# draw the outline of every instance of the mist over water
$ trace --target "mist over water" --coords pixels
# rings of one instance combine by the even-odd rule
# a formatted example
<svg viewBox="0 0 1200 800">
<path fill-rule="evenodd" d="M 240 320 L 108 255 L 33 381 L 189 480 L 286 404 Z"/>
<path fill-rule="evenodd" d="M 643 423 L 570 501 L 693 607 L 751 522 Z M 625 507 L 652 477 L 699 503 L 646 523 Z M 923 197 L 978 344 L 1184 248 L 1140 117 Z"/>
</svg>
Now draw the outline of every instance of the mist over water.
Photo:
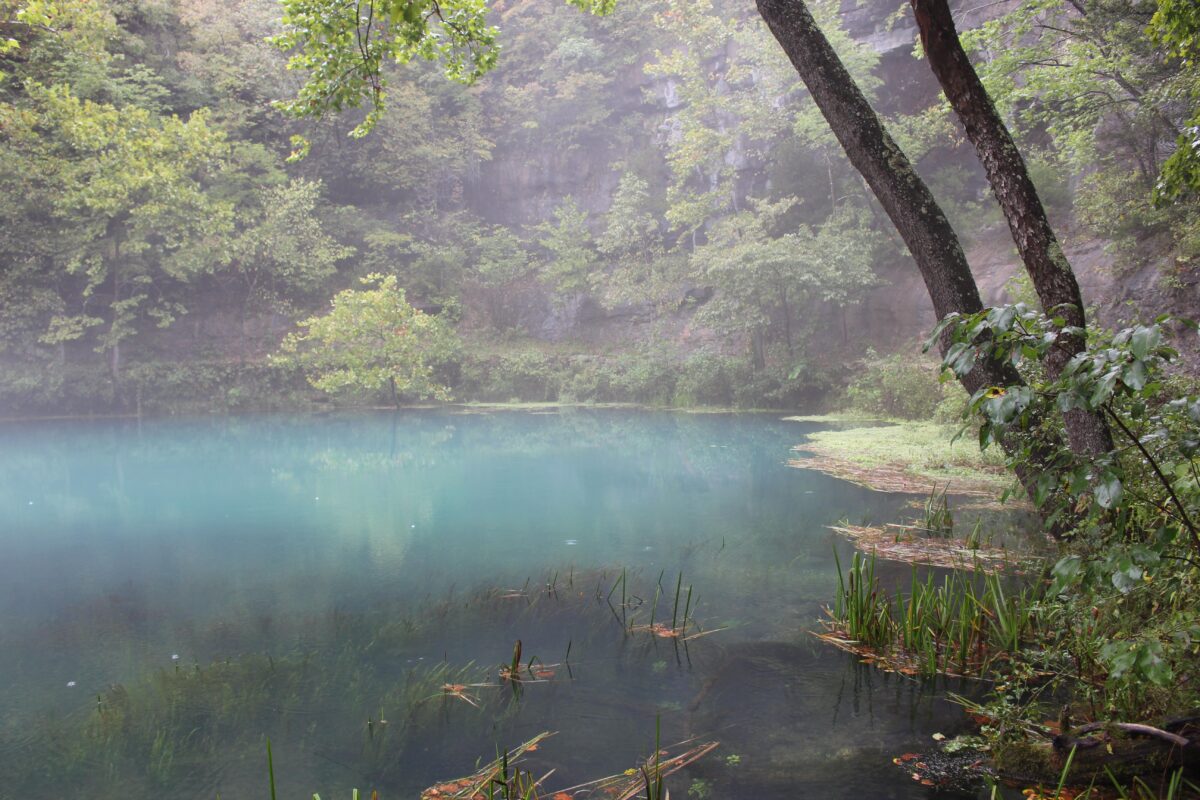
<svg viewBox="0 0 1200 800">
<path fill-rule="evenodd" d="M 412 796 L 433 781 L 468 773 L 477 759 L 547 729 L 561 732 L 542 747 L 564 781 L 579 782 L 623 771 L 651 750 L 656 715 L 662 719 L 664 744 L 693 736 L 723 741 L 721 751 L 674 782 L 703 779 L 716 787 L 754 787 L 759 796 L 794 796 L 794 782 L 857 796 L 909 796 L 887 754 L 914 747 L 957 713 L 918 684 L 872 673 L 806 635 L 835 591 L 834 546 L 847 551 L 823 526 L 841 519 L 894 519 L 905 501 L 784 465 L 808 426 L 766 415 L 700 415 L 607 410 L 482 413 L 439 412 L 40 423 L 0 429 L 0 658 L 3 760 L 41 758 L 62 797 L 150 797 L 156 784 L 175 797 L 245 796 L 262 790 L 262 736 L 271 736 L 282 784 L 296 793 L 376 786 L 388 796 Z M 89 728 L 101 694 L 127 687 L 132 709 L 149 684 L 217 673 L 237 693 L 249 672 L 229 672 L 266 656 L 264 675 L 281 674 L 300 652 L 304 675 L 285 690 L 266 679 L 254 713 L 213 712 L 209 703 L 156 781 L 147 783 L 145 762 L 102 778 L 93 768 L 73 772 L 61 741 Z M 492 683 L 517 638 L 543 662 L 561 663 L 569 645 L 569 673 L 524 688 L 516 698 L 492 687 L 475 690 L 480 707 L 436 696 L 414 713 L 404 735 L 380 752 L 362 745 L 365 719 L 405 718 L 395 691 L 434 665 L 477 666 Z M 686 644 L 624 633 L 606 595 L 625 569 L 630 613 L 645 622 L 656 593 L 658 620 L 671 619 L 676 581 L 695 593 L 689 614 L 699 629 L 727 628 Z M 182 709 L 202 700 L 177 686 L 171 696 Z M 211 728 L 221 730 L 196 758 L 187 753 Z"/>
</svg>

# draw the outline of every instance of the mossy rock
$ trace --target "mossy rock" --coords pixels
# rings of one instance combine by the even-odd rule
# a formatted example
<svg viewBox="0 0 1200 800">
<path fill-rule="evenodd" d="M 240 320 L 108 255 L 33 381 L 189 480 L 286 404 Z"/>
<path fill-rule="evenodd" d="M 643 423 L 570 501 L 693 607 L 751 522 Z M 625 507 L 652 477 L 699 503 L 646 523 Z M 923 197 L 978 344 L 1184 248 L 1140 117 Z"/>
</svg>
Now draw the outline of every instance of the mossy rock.
<svg viewBox="0 0 1200 800">
<path fill-rule="evenodd" d="M 1154 740 L 1113 736 L 1106 744 L 1077 750 L 1071 759 L 1069 749 L 1056 748 L 1052 743 L 1020 741 L 993 748 L 993 759 L 996 772 L 1001 778 L 1021 783 L 1057 785 L 1063 778 L 1063 770 L 1070 759 L 1070 767 L 1064 785 L 1077 786 L 1103 782 L 1107 786 L 1113 778 L 1125 784 L 1136 777 L 1160 776 L 1167 770 L 1180 765 L 1180 754 L 1165 743 Z"/>
</svg>

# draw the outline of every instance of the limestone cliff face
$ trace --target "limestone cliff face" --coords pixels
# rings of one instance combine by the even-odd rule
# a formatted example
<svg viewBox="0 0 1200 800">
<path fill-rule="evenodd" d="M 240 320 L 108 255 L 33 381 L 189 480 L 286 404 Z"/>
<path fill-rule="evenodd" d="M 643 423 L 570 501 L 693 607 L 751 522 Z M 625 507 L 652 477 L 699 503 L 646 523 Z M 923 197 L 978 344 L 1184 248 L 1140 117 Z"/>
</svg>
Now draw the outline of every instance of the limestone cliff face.
<svg viewBox="0 0 1200 800">
<path fill-rule="evenodd" d="M 657 161 L 657 173 L 646 178 L 666 182 L 662 158 L 666 145 L 679 135 L 677 112 L 683 103 L 675 79 L 649 76 L 643 66 L 653 54 L 647 53 L 643 62 L 622 67 L 613 78 L 606 101 L 610 109 L 606 123 L 568 148 L 501 141 L 465 193 L 469 207 L 489 222 L 525 228 L 548 219 L 557 206 L 570 196 L 597 221 L 608 208 L 623 166 L 637 168 Z M 550 340 L 614 343 L 643 336 L 644 330 L 670 328 L 681 343 L 712 342 L 714 338 L 690 322 L 689 314 L 656 314 L 652 310 L 627 308 L 605 310 L 592 298 L 582 297 L 557 305 L 524 290 L 521 325 L 534 336 Z M 899 12 L 891 0 L 842 0 L 841 23 L 854 38 L 869 45 L 881 54 L 881 73 L 886 79 L 881 114 L 930 105 L 938 86 L 923 63 L 912 57 L 916 29 L 908 14 Z M 848 327 L 878 343 L 916 336 L 931 325 L 928 300 L 912 266 L 901 259 L 887 272 L 888 287 L 874 293 L 864 303 L 845 312 L 817 308 L 816 313 L 827 314 L 831 337 L 840 340 Z M 741 173 L 744 186 L 761 185 L 767 177 L 755 173 L 756 165 L 736 138 L 724 161 Z M 616 141 L 614 131 L 619 122 L 623 139 Z M 729 349 L 743 348 L 744 342 L 728 342 Z M 691 286 L 680 286 L 681 298 Z"/>
<path fill-rule="evenodd" d="M 593 126 L 565 148 L 536 139 L 533 143 L 498 141 L 490 159 L 481 165 L 477 179 L 467 187 L 467 204 L 488 222 L 513 226 L 537 224 L 550 218 L 554 209 L 571 196 L 581 208 L 596 216 L 607 210 L 619 180 L 618 166 L 630 157 L 629 139 L 640 151 L 656 151 L 660 126 L 669 125 L 669 110 L 680 103 L 674 95 L 674 81 L 647 76 L 642 63 L 618 69 L 606 98 L 606 119 Z M 571 125 L 570 119 L 549 119 L 548 127 Z M 618 133 L 618 123 L 637 132 L 631 135 L 627 129 Z"/>
<path fill-rule="evenodd" d="M 621 165 L 638 165 L 657 158 L 660 172 L 649 179 L 665 181 L 661 160 L 662 146 L 678 133 L 677 112 L 683 102 L 673 79 L 648 76 L 640 63 L 623 67 L 614 80 L 610 121 L 623 120 L 625 138 L 617 142 L 605 125 L 569 149 L 500 143 L 468 192 L 468 205 L 488 221 L 523 227 L 545 221 L 565 198 L 571 197 L 596 220 L 609 208 Z M 840 23 L 855 40 L 870 45 L 880 56 L 879 74 L 885 82 L 876 107 L 882 116 L 931 105 L 941 93 L 927 64 L 913 56 L 918 33 L 907 4 L 891 0 L 841 0 Z M 925 336 L 935 322 L 926 290 L 911 260 L 904 255 L 882 268 L 884 285 L 870 293 L 864 302 L 846 309 L 816 309 L 831 346 L 841 343 L 846 329 L 879 348 L 892 349 Z M 523 326 L 537 338 L 611 344 L 645 336 L 666 326 L 685 348 L 715 338 L 692 323 L 689 314 L 673 311 L 665 318 L 645 309 L 604 309 L 592 298 L 582 296 L 566 304 L 552 304 L 529 296 Z M 1117 276 L 1103 243 L 1084 239 L 1073 241 L 1065 221 L 1058 224 L 1082 284 L 1086 302 L 1098 308 L 1100 322 L 1113 325 L 1128 317 L 1130 304 L 1147 308 L 1175 308 L 1196 313 L 1196 290 L 1171 293 L 1162 284 L 1154 267 L 1133 275 Z M 1002 224 L 967 232 L 968 254 L 986 304 L 1009 301 L 1004 288 L 1019 266 L 1006 226 Z M 1020 1 L 951 0 L 961 30 L 1013 10 Z M 972 153 L 966 147 L 954 157 L 979 198 L 987 196 L 987 183 Z M 726 164 L 745 172 L 745 186 L 765 181 L 736 141 L 726 156 Z M 917 166 L 925 175 L 944 164 L 945 153 Z M 731 351 L 745 347 L 746 342 L 725 342 Z M 680 286 L 680 296 L 692 287 Z"/>
</svg>

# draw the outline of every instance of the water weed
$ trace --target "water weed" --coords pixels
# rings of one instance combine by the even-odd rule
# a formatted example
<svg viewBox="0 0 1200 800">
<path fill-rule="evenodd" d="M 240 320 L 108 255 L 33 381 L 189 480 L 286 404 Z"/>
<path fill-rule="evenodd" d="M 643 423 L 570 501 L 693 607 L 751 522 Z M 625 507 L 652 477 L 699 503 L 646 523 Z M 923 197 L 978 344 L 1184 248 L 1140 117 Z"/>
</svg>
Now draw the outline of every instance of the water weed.
<svg viewBox="0 0 1200 800">
<path fill-rule="evenodd" d="M 843 576 L 838 558 L 838 591 L 823 633 L 816 634 L 828 642 L 864 656 L 880 667 L 908 674 L 982 675 L 996 658 L 1016 652 L 1029 635 L 1031 614 L 1037 595 L 1030 589 L 1006 590 L 1004 578 L 992 573 L 951 571 L 939 580 L 930 572 L 922 580 L 914 567 L 907 593 L 886 593 L 876 572 L 876 558 L 855 553 L 849 569 Z"/>
</svg>

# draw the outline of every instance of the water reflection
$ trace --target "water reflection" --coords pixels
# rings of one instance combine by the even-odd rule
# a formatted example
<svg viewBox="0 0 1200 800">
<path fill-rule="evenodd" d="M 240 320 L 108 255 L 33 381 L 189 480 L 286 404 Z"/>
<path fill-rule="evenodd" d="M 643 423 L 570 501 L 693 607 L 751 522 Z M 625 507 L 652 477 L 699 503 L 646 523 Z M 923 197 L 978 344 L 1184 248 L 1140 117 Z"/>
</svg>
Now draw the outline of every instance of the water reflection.
<svg viewBox="0 0 1200 800">
<path fill-rule="evenodd" d="M 952 726 L 961 716 L 928 688 L 864 671 L 848 655 L 818 646 L 807 633 L 833 593 L 832 549 L 849 550 L 823 527 L 843 517 L 857 522 L 895 518 L 905 501 L 783 466 L 806 426 L 765 416 L 586 411 L 545 414 L 433 411 L 393 414 L 54 423 L 0 429 L 0 690 L 0 784 L 42 797 L 50 779 L 59 797 L 240 796 L 263 781 L 258 750 L 270 734 L 294 797 L 370 784 L 399 797 L 469 767 L 499 740 L 511 745 L 545 728 L 560 730 L 544 755 L 566 783 L 625 769 L 649 748 L 657 715 L 667 736 L 709 735 L 723 740 L 722 755 L 691 768 L 723 796 L 872 796 L 921 796 L 895 776 L 889 754 L 923 745 L 930 731 Z M 600 601 L 623 566 L 646 600 L 681 574 L 697 595 L 693 614 L 706 628 L 729 627 L 686 647 L 625 633 Z M 503 663 L 517 638 L 543 661 L 557 661 L 571 648 L 571 678 L 473 706 L 439 697 L 430 668 Z M 395 716 L 386 739 L 364 741 L 364 719 Z M 514 601 L 475 592 L 480 587 L 525 589 Z M 530 605 L 547 581 L 563 596 Z"/>
</svg>

